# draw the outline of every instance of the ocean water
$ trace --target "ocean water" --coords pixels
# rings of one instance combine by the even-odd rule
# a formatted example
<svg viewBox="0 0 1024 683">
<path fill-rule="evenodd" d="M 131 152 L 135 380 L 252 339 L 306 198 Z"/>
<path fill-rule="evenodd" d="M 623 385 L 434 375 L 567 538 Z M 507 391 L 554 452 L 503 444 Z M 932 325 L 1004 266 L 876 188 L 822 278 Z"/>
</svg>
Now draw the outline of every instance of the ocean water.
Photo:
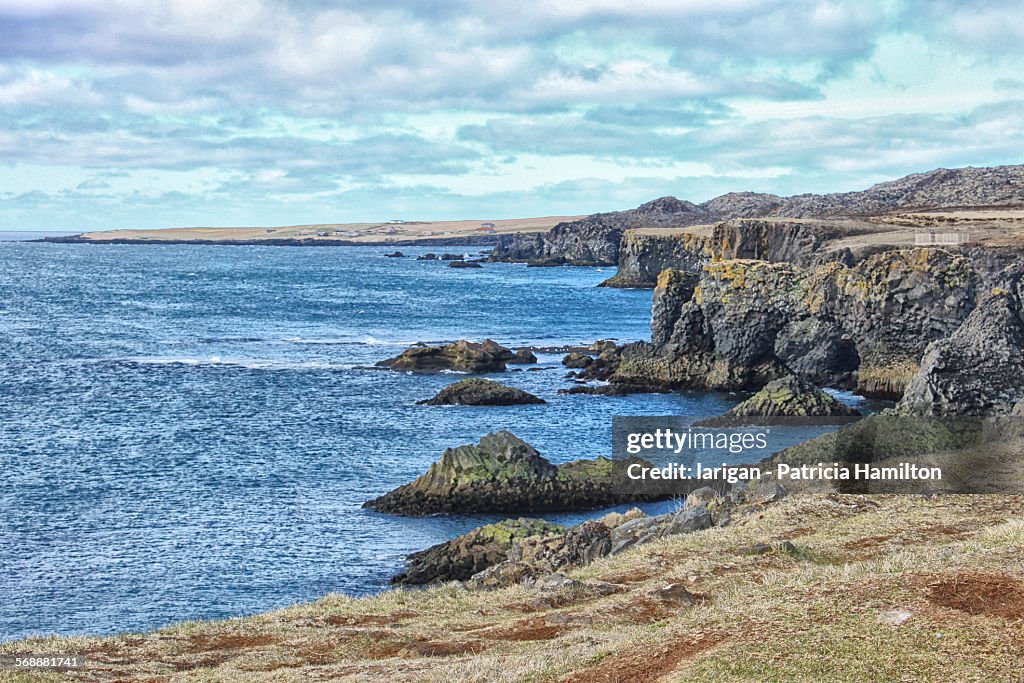
<svg viewBox="0 0 1024 683">
<path fill-rule="evenodd" d="M 650 292 L 595 288 L 612 270 L 489 264 L 478 270 L 449 269 L 442 262 L 384 258 L 384 248 L 318 248 L 32 244 L 0 241 L 0 596 L 0 640 L 39 634 L 113 633 L 160 627 L 180 620 L 252 614 L 337 592 L 358 595 L 380 591 L 408 554 L 498 518 L 485 516 L 402 518 L 363 510 L 360 504 L 418 476 L 450 446 L 473 442 L 490 431 L 506 428 L 532 444 L 554 463 L 609 453 L 612 415 L 709 415 L 723 412 L 741 397 L 715 394 L 640 395 L 621 398 L 556 395 L 567 383 L 557 355 L 541 356 L 541 372 L 506 372 L 499 379 L 544 397 L 548 405 L 508 407 L 432 407 L 415 405 L 457 377 L 413 375 L 365 368 L 417 341 L 492 338 L 508 346 L 576 343 L 611 337 L 624 341 L 649 338 Z M 587 515 L 550 515 L 552 519 L 574 523 Z"/>
</svg>

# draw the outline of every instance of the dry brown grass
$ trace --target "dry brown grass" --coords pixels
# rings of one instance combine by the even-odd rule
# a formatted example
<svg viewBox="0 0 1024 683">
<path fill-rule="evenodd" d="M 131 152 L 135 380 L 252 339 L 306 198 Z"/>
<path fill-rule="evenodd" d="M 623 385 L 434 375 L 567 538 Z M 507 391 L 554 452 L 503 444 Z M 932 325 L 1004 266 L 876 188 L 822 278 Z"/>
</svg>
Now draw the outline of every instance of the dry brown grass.
<svg viewBox="0 0 1024 683">
<path fill-rule="evenodd" d="M 659 541 L 597 562 L 573 574 L 593 587 L 544 593 L 521 587 L 480 593 L 449 585 L 422 591 L 390 591 L 365 600 L 336 596 L 249 618 L 181 624 L 150 633 L 112 638 L 38 639 L 0 645 L 0 653 L 35 651 L 83 654 L 90 663 L 86 669 L 65 674 L 0 675 L 0 680 L 168 681 L 492 681 L 1020 681 L 1024 643 L 1024 498 L 1007 496 L 854 496 L 803 493 L 738 516 L 731 526 Z M 794 542 L 797 552 L 748 553 L 751 544 L 782 539 Z M 616 583 L 614 592 L 599 581 Z"/>
<path fill-rule="evenodd" d="M 144 240 L 157 242 L 171 240 L 194 240 L 224 242 L 257 240 L 306 239 L 318 241 L 340 241 L 382 245 L 392 241 L 415 239 L 447 239 L 481 234 L 478 230 L 483 222 L 493 222 L 497 234 L 547 231 L 559 222 L 575 220 L 581 216 L 552 216 L 520 219 L 445 221 L 413 221 L 396 225 L 385 223 L 318 224 L 272 227 L 242 227 L 222 228 L 200 227 L 145 230 L 141 229 L 124 229 L 84 233 L 84 238 L 98 242 L 120 239 Z M 348 232 L 359 233 L 355 236 L 343 234 Z M 331 233 L 324 237 L 318 233 Z"/>
</svg>

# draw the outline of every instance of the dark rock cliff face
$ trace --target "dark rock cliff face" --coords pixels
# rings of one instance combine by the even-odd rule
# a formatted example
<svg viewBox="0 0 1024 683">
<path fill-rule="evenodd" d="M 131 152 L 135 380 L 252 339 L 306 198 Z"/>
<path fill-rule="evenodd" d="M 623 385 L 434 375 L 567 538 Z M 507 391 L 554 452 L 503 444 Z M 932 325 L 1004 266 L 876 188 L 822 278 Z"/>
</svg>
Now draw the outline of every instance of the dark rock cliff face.
<svg viewBox="0 0 1024 683">
<path fill-rule="evenodd" d="M 856 370 L 856 387 L 864 394 L 900 398 L 929 342 L 944 338 L 957 329 L 974 307 L 979 279 L 967 258 L 936 249 L 894 250 L 875 255 L 852 267 L 836 262 L 810 269 L 787 263 L 740 259 L 717 261 L 707 264 L 695 286 L 692 277 L 670 270 L 663 272 L 655 292 L 652 320 L 652 343 L 624 346 L 613 382 L 711 390 L 757 389 L 770 381 L 796 371 L 820 384 L 853 385 L 852 371 Z"/>
<path fill-rule="evenodd" d="M 718 223 L 709 236 L 687 233 L 666 234 L 626 232 L 621 243 L 617 274 L 604 282 L 601 286 L 641 288 L 653 287 L 660 272 L 667 267 L 698 274 L 706 263 L 719 259 L 753 259 L 809 265 L 835 260 L 851 265 L 860 259 L 848 250 L 823 253 L 822 248 L 828 241 L 858 233 L 855 229 L 821 223 L 778 220 L 736 219 Z"/>
<path fill-rule="evenodd" d="M 952 335 L 929 345 L 921 362 L 920 370 L 911 380 L 897 410 L 905 414 L 930 416 L 937 415 L 1008 415 L 1024 396 L 1024 315 L 1022 311 L 1022 278 L 1020 270 L 1006 274 L 1002 284 L 986 293 L 984 300 Z"/>
<path fill-rule="evenodd" d="M 664 227 L 696 224 L 709 219 L 708 214 L 692 203 L 665 196 L 647 203 L 633 210 L 595 214 L 583 219 L 558 224 L 547 233 L 531 233 L 500 236 L 491 256 L 491 260 L 578 265 L 615 265 L 618 261 L 621 240 L 626 229 L 642 227 Z"/>
<path fill-rule="evenodd" d="M 710 261 L 712 252 L 712 239 L 689 233 L 660 235 L 627 231 L 622 239 L 619 257 L 617 274 L 600 284 L 604 287 L 633 288 L 649 288 L 654 286 L 660 273 L 667 268 L 673 268 L 683 272 L 699 273 L 704 265 Z"/>
</svg>

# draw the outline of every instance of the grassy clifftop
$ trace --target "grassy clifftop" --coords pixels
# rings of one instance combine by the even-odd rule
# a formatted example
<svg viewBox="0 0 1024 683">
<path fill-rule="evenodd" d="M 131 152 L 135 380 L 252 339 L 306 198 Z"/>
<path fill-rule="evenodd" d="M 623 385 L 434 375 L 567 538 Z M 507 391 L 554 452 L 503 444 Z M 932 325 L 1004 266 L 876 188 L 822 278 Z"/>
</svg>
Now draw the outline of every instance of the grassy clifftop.
<svg viewBox="0 0 1024 683">
<path fill-rule="evenodd" d="M 1024 498 L 1004 496 L 853 496 L 802 493 L 745 514 L 730 526 L 664 539 L 591 564 L 572 574 L 573 582 L 544 589 L 518 587 L 491 591 L 470 591 L 453 584 L 421 591 L 391 591 L 365 600 L 337 596 L 249 618 L 182 624 L 150 633 L 109 638 L 46 639 L 1 645 L 0 654 L 29 651 L 83 654 L 90 663 L 86 671 L 20 677 L 0 671 L 0 680 L 138 680 L 297 681 L 301 680 L 404 681 L 858 681 L 1019 681 L 1024 651 Z"/>
</svg>

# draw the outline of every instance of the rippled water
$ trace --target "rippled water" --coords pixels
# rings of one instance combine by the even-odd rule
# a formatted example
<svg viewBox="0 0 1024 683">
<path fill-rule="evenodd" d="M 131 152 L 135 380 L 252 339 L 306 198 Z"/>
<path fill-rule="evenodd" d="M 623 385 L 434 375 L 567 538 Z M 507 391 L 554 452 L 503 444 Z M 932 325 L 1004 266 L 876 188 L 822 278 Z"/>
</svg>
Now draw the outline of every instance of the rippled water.
<svg viewBox="0 0 1024 683">
<path fill-rule="evenodd" d="M 694 394 L 648 395 L 619 398 L 556 395 L 566 384 L 557 356 L 541 357 L 545 371 L 505 373 L 500 379 L 547 398 L 548 405 L 497 408 L 415 406 L 454 378 L 450 375 L 416 376 L 361 368 L 419 341 L 492 338 L 506 345 L 552 345 L 611 337 L 630 341 L 649 337 L 650 292 L 595 288 L 610 270 L 490 264 L 479 270 L 448 270 L 445 263 L 383 258 L 384 249 L 181 246 L 94 246 L 0 242 L 0 529 L 0 640 L 36 633 L 107 633 L 156 627 L 180 620 L 249 614 L 337 592 L 364 594 L 380 590 L 408 552 L 442 541 L 492 519 L 488 517 L 405 519 L 362 510 L 361 503 L 417 476 L 449 446 L 472 442 L 491 430 L 510 429 L 555 462 L 610 453 L 611 415 L 717 414 L 737 397 Z M 581 515 L 551 516 L 573 522 Z"/>
</svg>

